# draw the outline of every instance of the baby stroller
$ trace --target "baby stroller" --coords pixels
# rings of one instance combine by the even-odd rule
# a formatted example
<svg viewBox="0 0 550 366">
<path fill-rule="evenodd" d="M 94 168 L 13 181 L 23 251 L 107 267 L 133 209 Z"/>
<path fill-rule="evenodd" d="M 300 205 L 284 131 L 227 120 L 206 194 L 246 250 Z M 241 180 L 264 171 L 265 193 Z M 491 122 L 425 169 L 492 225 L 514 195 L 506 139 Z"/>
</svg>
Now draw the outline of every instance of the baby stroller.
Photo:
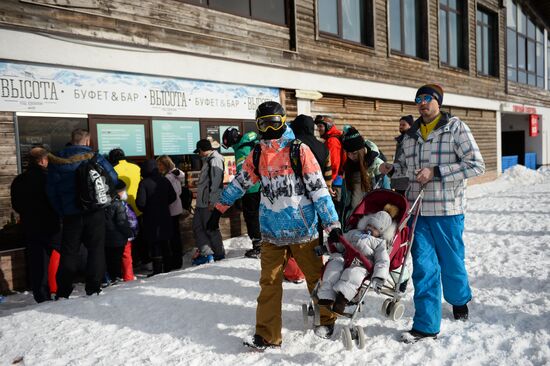
<svg viewBox="0 0 550 366">
<path fill-rule="evenodd" d="M 390 264 L 390 275 L 380 293 L 388 297 L 383 303 L 381 311 L 384 316 L 393 320 L 397 320 L 401 318 L 404 312 L 404 306 L 400 301 L 405 294 L 407 282 L 405 276 L 405 265 L 409 255 L 414 236 L 414 231 L 424 192 L 422 190 L 412 206 L 404 196 L 391 190 L 383 189 L 375 189 L 366 195 L 348 219 L 345 226 L 346 231 L 356 228 L 359 221 L 364 215 L 377 212 L 383 210 L 384 206 L 389 203 L 400 209 L 395 219 L 397 226 L 392 240 L 388 245 Z M 373 263 L 353 247 L 342 234 L 339 240 L 345 248 L 344 259 L 344 267 L 346 268 L 356 259 L 361 261 L 368 273 L 354 298 L 349 302 L 343 315 L 350 319 L 349 324 L 342 329 L 341 337 L 345 347 L 349 350 L 353 347 L 354 341 L 357 341 L 357 347 L 361 349 L 365 347 L 365 336 L 363 328 L 354 324 L 357 316 L 361 311 L 366 295 L 371 288 L 370 275 L 373 271 Z M 302 309 L 305 329 L 309 328 L 309 318 L 314 317 L 313 325 L 320 325 L 320 315 L 319 306 L 316 302 L 320 280 L 313 290 L 309 303 L 302 305 Z M 412 214 L 415 217 L 410 229 L 407 224 Z M 328 242 L 329 247 L 333 244 Z M 346 311 L 351 308 L 351 312 Z"/>
</svg>

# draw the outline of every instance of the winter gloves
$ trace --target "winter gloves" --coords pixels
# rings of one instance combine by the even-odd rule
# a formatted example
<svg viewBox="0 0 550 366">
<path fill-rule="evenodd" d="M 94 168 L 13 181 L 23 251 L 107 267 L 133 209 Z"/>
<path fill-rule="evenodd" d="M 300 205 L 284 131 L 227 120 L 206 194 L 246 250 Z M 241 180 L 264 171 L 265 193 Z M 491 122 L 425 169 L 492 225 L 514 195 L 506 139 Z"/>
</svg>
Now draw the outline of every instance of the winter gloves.
<svg viewBox="0 0 550 366">
<path fill-rule="evenodd" d="M 206 225 L 206 229 L 210 231 L 214 231 L 219 229 L 219 221 L 222 214 L 221 212 L 216 209 L 214 209 L 211 213 L 211 215 Z"/>
<path fill-rule="evenodd" d="M 346 250 L 345 249 L 344 245 L 340 242 L 340 238 L 343 234 L 341 228 L 335 228 L 330 231 L 328 238 L 330 244 L 331 242 L 337 252 L 342 253 Z"/>
</svg>

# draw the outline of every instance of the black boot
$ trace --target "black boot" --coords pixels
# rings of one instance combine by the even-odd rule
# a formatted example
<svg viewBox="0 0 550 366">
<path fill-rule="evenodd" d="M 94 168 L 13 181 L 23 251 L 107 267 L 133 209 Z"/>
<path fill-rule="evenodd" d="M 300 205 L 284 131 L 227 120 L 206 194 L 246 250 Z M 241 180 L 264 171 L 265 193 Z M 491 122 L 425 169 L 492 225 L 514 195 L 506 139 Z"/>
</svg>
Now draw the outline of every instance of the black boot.
<svg viewBox="0 0 550 366">
<path fill-rule="evenodd" d="M 453 311 L 454 319 L 464 321 L 468 320 L 469 312 L 469 310 L 467 304 L 465 304 L 461 306 L 454 306 L 453 304 Z"/>
<path fill-rule="evenodd" d="M 329 324 L 325 325 L 315 326 L 314 332 L 318 337 L 326 339 L 330 339 L 332 336 L 334 332 L 334 324 Z"/>
<path fill-rule="evenodd" d="M 401 341 L 408 344 L 415 343 L 419 341 L 424 340 L 437 339 L 437 333 L 426 333 L 418 331 L 414 329 L 410 329 L 412 330 L 405 332 L 401 334 Z"/>
<path fill-rule="evenodd" d="M 163 272 L 163 261 L 162 257 L 154 257 L 152 258 L 153 272 L 148 275 L 147 276 L 147 277 L 151 277 L 155 275 Z"/>
<path fill-rule="evenodd" d="M 338 292 L 332 308 L 332 311 L 340 315 L 343 315 L 348 301 L 341 292 Z"/>
</svg>

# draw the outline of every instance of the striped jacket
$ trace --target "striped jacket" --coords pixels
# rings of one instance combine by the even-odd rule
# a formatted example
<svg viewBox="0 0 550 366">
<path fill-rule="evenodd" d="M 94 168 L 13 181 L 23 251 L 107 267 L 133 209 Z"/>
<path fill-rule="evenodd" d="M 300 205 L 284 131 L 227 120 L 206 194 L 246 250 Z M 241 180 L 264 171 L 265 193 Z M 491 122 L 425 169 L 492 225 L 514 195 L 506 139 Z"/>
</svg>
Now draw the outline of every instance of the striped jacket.
<svg viewBox="0 0 550 366">
<path fill-rule="evenodd" d="M 420 132 L 420 118 L 416 121 L 406 134 L 393 164 L 395 173 L 409 178 L 411 185 L 406 197 L 413 202 L 420 192 L 420 184 L 416 180 L 416 172 L 423 168 L 434 168 L 434 179 L 427 183 L 421 210 L 421 216 L 442 216 L 463 214 L 466 208 L 465 195 L 465 190 L 468 178 L 481 175 L 485 170 L 485 165 L 477 144 L 468 126 L 457 117 L 442 112 L 441 119 L 424 142 Z"/>
<path fill-rule="evenodd" d="M 220 212 L 224 212 L 254 184 L 260 181 L 261 189 L 260 216 L 260 225 L 263 240 L 276 245 L 283 245 L 303 243 L 308 242 L 318 237 L 317 222 L 318 214 L 324 227 L 339 227 L 338 217 L 319 166 L 310 148 L 304 144 L 300 144 L 300 153 L 302 165 L 302 174 L 303 180 L 295 175 L 290 162 L 290 144 L 294 138 L 294 132 L 288 127 L 282 137 L 276 140 L 260 140 L 261 152 L 258 170 L 260 176 L 256 176 L 253 160 L 253 154 L 249 154 L 243 165 L 242 169 L 224 190 L 216 207 Z"/>
</svg>

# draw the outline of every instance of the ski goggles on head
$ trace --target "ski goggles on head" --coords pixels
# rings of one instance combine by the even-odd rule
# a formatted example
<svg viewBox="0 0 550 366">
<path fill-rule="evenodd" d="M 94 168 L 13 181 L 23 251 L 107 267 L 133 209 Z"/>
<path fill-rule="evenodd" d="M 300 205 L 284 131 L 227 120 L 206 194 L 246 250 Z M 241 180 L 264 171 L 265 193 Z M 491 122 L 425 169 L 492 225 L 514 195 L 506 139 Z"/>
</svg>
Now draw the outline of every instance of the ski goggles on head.
<svg viewBox="0 0 550 366">
<path fill-rule="evenodd" d="M 266 115 L 256 119 L 256 123 L 257 127 L 260 132 L 266 132 L 270 128 L 275 131 L 281 129 L 285 124 L 286 116 L 276 115 Z"/>
</svg>

